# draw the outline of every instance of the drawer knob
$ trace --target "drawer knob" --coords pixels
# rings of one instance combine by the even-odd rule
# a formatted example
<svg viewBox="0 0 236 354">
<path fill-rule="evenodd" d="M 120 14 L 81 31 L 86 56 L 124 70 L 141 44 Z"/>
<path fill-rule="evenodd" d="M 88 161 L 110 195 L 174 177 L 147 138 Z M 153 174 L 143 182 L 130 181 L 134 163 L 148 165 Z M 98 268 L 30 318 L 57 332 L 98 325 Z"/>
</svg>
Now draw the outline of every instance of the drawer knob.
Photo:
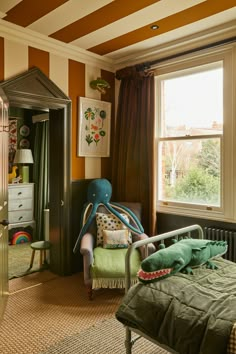
<svg viewBox="0 0 236 354">
<path fill-rule="evenodd" d="M 22 193 L 23 192 L 18 192 L 18 195 L 21 195 Z"/>
<path fill-rule="evenodd" d="M 8 226 L 9 225 L 9 221 L 5 219 L 4 218 L 1 222 L 0 220 L 0 224 L 4 226 Z"/>
<path fill-rule="evenodd" d="M 17 207 L 21 208 L 23 205 L 21 204 Z"/>
<path fill-rule="evenodd" d="M 17 219 L 20 220 L 24 217 L 21 216 Z"/>
</svg>

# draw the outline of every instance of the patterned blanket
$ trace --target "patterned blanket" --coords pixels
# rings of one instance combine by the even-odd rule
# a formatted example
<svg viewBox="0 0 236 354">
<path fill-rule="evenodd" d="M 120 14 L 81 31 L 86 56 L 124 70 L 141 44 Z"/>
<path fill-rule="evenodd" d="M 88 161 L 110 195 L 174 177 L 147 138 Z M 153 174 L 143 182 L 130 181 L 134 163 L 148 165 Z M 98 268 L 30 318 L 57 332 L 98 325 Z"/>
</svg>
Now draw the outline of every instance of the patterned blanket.
<svg viewBox="0 0 236 354">
<path fill-rule="evenodd" d="M 150 337 L 182 354 L 236 354 L 236 264 L 219 258 L 213 262 L 218 266 L 218 270 L 212 270 L 202 267 L 194 269 L 193 275 L 187 275 L 179 273 L 155 283 L 145 284 L 139 283 L 131 288 L 124 298 L 116 313 L 117 319 L 124 324 L 137 329 Z"/>
<path fill-rule="evenodd" d="M 230 336 L 228 344 L 227 353 L 228 354 L 236 354 L 236 322 L 233 326 Z"/>
</svg>

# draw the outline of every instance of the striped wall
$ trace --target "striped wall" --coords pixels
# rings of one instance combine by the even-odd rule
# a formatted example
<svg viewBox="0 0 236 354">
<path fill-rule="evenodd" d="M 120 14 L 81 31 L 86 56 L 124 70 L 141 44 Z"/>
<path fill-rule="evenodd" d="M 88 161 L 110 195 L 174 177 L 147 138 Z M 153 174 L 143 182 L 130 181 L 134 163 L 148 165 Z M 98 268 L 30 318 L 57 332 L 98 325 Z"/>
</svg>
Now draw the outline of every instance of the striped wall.
<svg viewBox="0 0 236 354">
<path fill-rule="evenodd" d="M 66 57 L 64 52 L 62 56 L 54 50 L 52 52 L 39 49 L 25 43 L 15 41 L 8 38 L 4 38 L 0 37 L 0 81 L 8 79 L 29 69 L 36 66 L 58 86 L 65 94 L 69 96 L 72 101 L 72 125 L 71 148 L 72 152 L 71 157 L 71 162 L 72 169 L 71 174 L 73 180 L 88 178 L 101 178 L 99 177 L 111 178 L 111 173 L 110 168 L 111 164 L 110 158 L 103 158 L 81 157 L 77 156 L 78 120 L 78 98 L 79 96 L 92 98 L 112 102 L 112 107 L 111 128 L 113 133 L 115 90 L 115 84 L 114 73 L 95 66 L 90 63 L 80 62 Z M 109 82 L 111 87 L 105 95 L 101 95 L 98 91 L 92 90 L 89 86 L 89 82 L 101 76 Z"/>
</svg>

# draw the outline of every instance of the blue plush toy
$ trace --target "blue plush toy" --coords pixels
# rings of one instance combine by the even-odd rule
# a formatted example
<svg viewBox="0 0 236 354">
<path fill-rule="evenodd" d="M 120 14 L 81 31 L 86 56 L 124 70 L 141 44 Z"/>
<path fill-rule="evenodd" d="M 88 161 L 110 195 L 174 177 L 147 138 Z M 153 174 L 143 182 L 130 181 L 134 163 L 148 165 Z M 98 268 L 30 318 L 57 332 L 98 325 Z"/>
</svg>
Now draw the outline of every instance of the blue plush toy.
<svg viewBox="0 0 236 354">
<path fill-rule="evenodd" d="M 116 216 L 125 226 L 133 232 L 137 234 L 142 234 L 144 231 L 142 226 L 140 222 L 134 213 L 128 208 L 120 204 L 113 202 L 109 202 L 112 194 L 112 187 L 110 183 L 107 179 L 95 179 L 89 183 L 87 195 L 87 199 L 88 201 L 85 205 L 82 216 L 83 225 L 76 242 L 73 251 L 75 254 L 78 250 L 80 241 L 82 237 L 86 232 L 96 214 L 96 212 L 99 206 L 102 205 L 112 214 Z M 133 222 L 136 227 L 132 226 L 120 213 L 121 212 L 128 215 Z M 88 210 L 92 207 L 90 214 L 87 217 Z"/>
</svg>

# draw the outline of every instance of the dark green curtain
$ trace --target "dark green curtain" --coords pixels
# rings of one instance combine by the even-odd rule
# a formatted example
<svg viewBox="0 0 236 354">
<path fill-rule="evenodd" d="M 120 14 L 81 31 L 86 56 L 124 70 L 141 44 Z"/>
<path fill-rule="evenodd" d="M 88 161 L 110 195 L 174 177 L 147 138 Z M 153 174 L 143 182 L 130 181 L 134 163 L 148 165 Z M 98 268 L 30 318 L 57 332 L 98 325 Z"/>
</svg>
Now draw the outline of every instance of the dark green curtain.
<svg viewBox="0 0 236 354">
<path fill-rule="evenodd" d="M 155 136 L 154 132 L 155 128 L 154 109 L 154 72 L 143 70 L 136 66 L 126 68 L 121 70 L 116 73 L 116 78 L 121 80 L 116 120 L 114 141 L 113 144 L 112 169 L 113 200 L 117 200 L 142 203 L 142 222 L 145 232 L 150 236 L 155 234 L 156 216 L 154 205 L 155 198 L 154 187 L 154 142 Z"/>
<path fill-rule="evenodd" d="M 35 202 L 35 215 L 36 225 L 34 235 L 34 240 L 44 240 L 44 209 L 47 209 L 49 205 L 49 121 L 45 121 L 36 123 L 35 133 L 34 154 L 34 159 L 33 180 L 35 184 L 35 190 L 34 194 Z"/>
</svg>

